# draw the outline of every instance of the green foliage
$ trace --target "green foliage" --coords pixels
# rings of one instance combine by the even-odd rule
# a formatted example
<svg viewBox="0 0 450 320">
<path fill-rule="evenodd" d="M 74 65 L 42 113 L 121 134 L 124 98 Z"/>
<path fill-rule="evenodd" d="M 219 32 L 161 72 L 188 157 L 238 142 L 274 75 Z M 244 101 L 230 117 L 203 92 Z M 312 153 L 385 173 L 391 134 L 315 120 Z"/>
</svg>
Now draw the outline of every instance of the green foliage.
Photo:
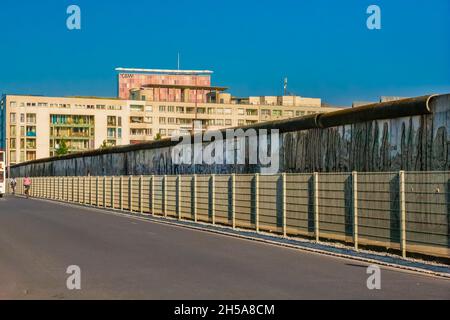
<svg viewBox="0 0 450 320">
<path fill-rule="evenodd" d="M 105 139 L 100 147 L 100 149 L 107 149 L 112 147 L 111 143 L 110 145 Z"/>
<path fill-rule="evenodd" d="M 62 139 L 61 139 L 59 144 L 55 151 L 57 156 L 62 156 L 68 154 L 69 149 L 64 138 Z"/>
</svg>

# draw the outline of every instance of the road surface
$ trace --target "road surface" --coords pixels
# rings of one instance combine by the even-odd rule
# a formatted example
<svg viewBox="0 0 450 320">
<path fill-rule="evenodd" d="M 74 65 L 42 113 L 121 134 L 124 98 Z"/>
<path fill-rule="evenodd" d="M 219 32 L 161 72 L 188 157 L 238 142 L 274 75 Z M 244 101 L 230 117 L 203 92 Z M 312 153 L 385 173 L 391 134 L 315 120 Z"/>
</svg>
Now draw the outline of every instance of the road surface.
<svg viewBox="0 0 450 320">
<path fill-rule="evenodd" d="M 95 209 L 8 196 L 0 201 L 0 299 L 245 299 L 450 299 L 450 280 L 381 268 L 381 290 L 368 290 L 366 283 L 366 263 L 337 258 L 174 226 L 139 220 Z M 67 277 L 66 270 L 69 265 L 78 265 L 81 270 L 81 290 L 68 290 L 66 286 Z"/>
</svg>

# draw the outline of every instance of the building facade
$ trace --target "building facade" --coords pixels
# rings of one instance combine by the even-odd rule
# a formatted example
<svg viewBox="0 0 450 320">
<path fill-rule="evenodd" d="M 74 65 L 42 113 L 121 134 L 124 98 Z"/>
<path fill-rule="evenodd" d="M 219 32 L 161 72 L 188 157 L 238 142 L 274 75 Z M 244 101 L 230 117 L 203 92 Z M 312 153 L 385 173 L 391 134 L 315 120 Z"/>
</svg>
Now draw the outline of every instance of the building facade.
<svg viewBox="0 0 450 320">
<path fill-rule="evenodd" d="M 254 124 L 258 122 L 283 119 L 337 110 L 336 108 L 326 108 L 321 106 L 321 99 L 292 96 L 272 96 L 237 98 L 226 92 L 226 88 L 210 86 L 210 71 L 146 70 L 141 74 L 135 69 L 119 69 L 130 73 L 119 73 L 118 78 L 119 98 L 77 97 L 52 97 L 25 95 L 4 95 L 0 101 L 0 149 L 6 152 L 8 166 L 26 161 L 55 156 L 64 141 L 69 153 L 79 152 L 109 146 L 132 144 L 168 137 L 175 134 L 195 131 L 197 129 L 210 130 Z"/>
</svg>

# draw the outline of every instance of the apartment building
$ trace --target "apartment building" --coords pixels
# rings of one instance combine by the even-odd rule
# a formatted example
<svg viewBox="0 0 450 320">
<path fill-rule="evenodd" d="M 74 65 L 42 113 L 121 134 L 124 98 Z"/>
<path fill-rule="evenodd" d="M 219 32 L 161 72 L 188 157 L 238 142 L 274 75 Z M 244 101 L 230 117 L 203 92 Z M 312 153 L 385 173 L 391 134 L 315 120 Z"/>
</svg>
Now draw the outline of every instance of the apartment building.
<svg viewBox="0 0 450 320">
<path fill-rule="evenodd" d="M 118 98 L 80 97 L 51 97 L 27 95 L 3 95 L 0 101 L 0 150 L 6 151 L 8 165 L 56 155 L 62 141 L 67 145 L 69 154 L 99 148 L 103 145 L 113 146 L 140 143 L 196 130 L 212 130 L 253 124 L 259 122 L 297 117 L 317 113 L 338 110 L 335 108 L 321 107 L 321 99 L 296 96 L 267 96 L 235 97 L 228 93 L 226 87 L 211 86 L 211 71 L 169 70 L 150 70 L 118 68 Z"/>
<path fill-rule="evenodd" d="M 64 139 L 70 153 L 79 152 L 99 148 L 104 142 L 108 145 L 116 145 L 129 144 L 129 120 L 128 113 L 129 107 L 126 101 L 118 99 L 67 97 L 52 97 L 21 95 L 4 95 L 0 101 L 0 148 L 6 151 L 8 165 L 56 155 L 56 150 Z"/>
<path fill-rule="evenodd" d="M 212 71 L 140 69 L 117 68 L 118 73 L 118 96 L 135 102 L 130 102 L 130 143 L 137 143 L 154 139 L 154 137 L 167 137 L 181 132 L 190 131 L 201 126 L 202 130 L 211 130 L 248 125 L 263 121 L 283 119 L 317 113 L 338 110 L 334 108 L 321 107 L 321 98 L 308 98 L 297 96 L 271 96 L 235 97 L 225 91 L 229 88 L 211 85 L 211 77 Z M 137 101 L 144 103 L 139 105 Z"/>
</svg>

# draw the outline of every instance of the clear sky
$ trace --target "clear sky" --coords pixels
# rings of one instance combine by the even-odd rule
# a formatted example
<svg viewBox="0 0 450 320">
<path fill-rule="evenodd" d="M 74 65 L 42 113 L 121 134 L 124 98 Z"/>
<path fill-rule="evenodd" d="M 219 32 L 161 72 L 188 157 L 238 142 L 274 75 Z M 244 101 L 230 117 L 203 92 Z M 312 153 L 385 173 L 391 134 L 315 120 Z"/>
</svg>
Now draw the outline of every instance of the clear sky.
<svg viewBox="0 0 450 320">
<path fill-rule="evenodd" d="M 375 100 L 382 95 L 412 96 L 421 94 L 450 92 L 450 0 L 278 0 L 274 1 L 226 0 L 125 0 L 46 0 L 37 1 L 0 0 L 0 93 L 11 93 L 57 95 L 85 95 L 116 96 L 115 67 L 177 68 L 177 52 L 181 51 L 181 69 L 209 69 L 214 71 L 213 84 L 228 86 L 234 95 L 278 95 L 282 93 L 282 79 L 286 76 L 289 80 L 289 91 L 302 96 L 319 97 L 332 104 L 347 105 L 356 100 Z M 66 9 L 72 3 L 81 7 L 82 30 L 69 31 L 66 26 Z M 366 8 L 374 3 L 381 8 L 381 30 L 368 30 Z"/>
</svg>

